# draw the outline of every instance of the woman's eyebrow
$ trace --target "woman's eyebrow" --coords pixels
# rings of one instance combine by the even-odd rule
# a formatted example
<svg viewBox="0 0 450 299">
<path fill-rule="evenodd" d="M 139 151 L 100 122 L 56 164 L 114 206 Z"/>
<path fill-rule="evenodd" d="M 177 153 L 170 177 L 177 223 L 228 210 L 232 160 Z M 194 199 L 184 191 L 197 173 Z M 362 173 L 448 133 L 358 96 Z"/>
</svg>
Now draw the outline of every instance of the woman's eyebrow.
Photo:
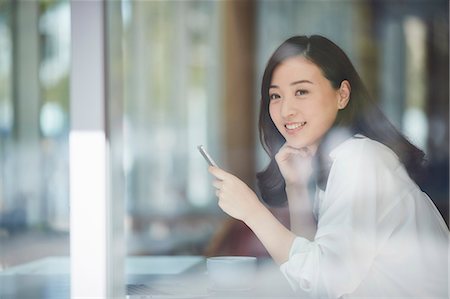
<svg viewBox="0 0 450 299">
<path fill-rule="evenodd" d="M 314 84 L 314 83 L 308 80 L 297 80 L 299 81 L 295 81 L 289 84 L 291 85 L 291 86 L 302 83 Z M 277 85 L 271 85 L 270 84 L 269 89 L 274 88 L 279 88 L 279 86 Z"/>
<path fill-rule="evenodd" d="M 289 84 L 292 85 L 290 86 L 302 83 L 305 83 L 314 84 L 314 83 L 308 80 L 298 80 L 300 81 L 295 81 Z"/>
</svg>

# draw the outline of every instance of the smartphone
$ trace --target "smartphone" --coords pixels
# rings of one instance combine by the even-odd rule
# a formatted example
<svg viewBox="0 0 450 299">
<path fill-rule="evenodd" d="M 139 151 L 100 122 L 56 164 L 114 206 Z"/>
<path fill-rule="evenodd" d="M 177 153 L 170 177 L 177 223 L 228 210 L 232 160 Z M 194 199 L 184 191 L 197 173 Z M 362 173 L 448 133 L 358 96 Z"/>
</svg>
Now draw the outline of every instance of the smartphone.
<svg viewBox="0 0 450 299">
<path fill-rule="evenodd" d="M 202 145 L 197 146 L 197 147 L 199 151 L 208 163 L 209 165 L 217 167 L 217 165 L 206 150 L 204 146 Z"/>
</svg>

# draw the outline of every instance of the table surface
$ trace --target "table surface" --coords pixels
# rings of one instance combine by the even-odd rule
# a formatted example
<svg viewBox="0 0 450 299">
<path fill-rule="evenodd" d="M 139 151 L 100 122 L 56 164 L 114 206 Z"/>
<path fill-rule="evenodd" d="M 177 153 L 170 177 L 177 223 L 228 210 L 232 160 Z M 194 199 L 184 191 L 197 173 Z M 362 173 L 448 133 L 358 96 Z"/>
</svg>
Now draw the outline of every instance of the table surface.
<svg viewBox="0 0 450 299">
<path fill-rule="evenodd" d="M 142 295 L 132 295 L 126 297 L 131 299 L 138 298 L 271 298 L 279 298 L 298 297 L 300 294 L 294 294 L 278 268 L 270 259 L 264 258 L 258 259 L 258 269 L 253 287 L 245 290 L 226 291 L 213 289 L 206 270 L 206 258 L 201 256 L 129 256 L 125 261 L 127 287 L 140 288 L 145 287 Z M 43 298 L 56 299 L 70 298 L 70 257 L 49 257 L 43 259 L 7 269 L 0 272 L 0 298 Z"/>
</svg>

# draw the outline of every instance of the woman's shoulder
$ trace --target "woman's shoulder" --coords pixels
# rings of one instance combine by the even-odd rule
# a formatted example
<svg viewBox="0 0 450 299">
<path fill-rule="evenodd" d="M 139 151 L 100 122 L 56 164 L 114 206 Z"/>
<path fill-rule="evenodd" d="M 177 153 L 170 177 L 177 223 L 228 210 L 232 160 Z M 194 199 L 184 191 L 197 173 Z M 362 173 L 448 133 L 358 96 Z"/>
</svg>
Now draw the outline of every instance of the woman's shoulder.
<svg viewBox="0 0 450 299">
<path fill-rule="evenodd" d="M 357 161 L 362 161 L 366 163 L 371 163 L 384 164 L 393 166 L 397 166 L 400 162 L 398 156 L 388 147 L 384 144 L 360 134 L 356 134 L 339 145 L 330 152 L 329 156 L 333 161 L 340 160 L 344 160 L 350 163 L 357 163 Z"/>
</svg>

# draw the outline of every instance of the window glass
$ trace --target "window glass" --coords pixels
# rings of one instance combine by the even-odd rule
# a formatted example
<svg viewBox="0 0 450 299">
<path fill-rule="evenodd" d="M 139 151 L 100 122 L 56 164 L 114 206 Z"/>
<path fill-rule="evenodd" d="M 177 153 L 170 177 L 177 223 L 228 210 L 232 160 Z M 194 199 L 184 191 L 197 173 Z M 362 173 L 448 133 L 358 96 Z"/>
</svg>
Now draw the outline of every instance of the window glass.
<svg viewBox="0 0 450 299">
<path fill-rule="evenodd" d="M 68 174 L 68 135 L 70 46 L 70 6 L 68 1 L 0 1 L 0 271 L 7 271 L 15 266 L 42 261 L 43 257 L 50 259 L 49 270 L 68 275 L 69 267 L 61 267 L 59 257 L 69 255 L 69 197 Z M 28 268 L 22 268 L 22 274 L 27 274 Z M 4 290 L 9 285 L 1 285 Z"/>
<path fill-rule="evenodd" d="M 219 80 L 221 68 L 218 8 L 219 3 L 211 1 L 124 1 L 109 4 L 109 39 L 116 45 L 121 44 L 121 51 L 110 50 L 111 69 L 116 70 L 122 79 L 121 89 L 115 84 L 110 87 L 123 96 L 122 130 L 123 134 L 123 168 L 125 179 L 127 245 L 129 254 L 202 254 L 220 216 L 207 171 L 207 165 L 197 150 L 197 145 L 204 144 L 217 161 L 221 161 L 219 124 L 221 120 Z M 117 27 L 118 18 L 122 28 Z"/>
</svg>

